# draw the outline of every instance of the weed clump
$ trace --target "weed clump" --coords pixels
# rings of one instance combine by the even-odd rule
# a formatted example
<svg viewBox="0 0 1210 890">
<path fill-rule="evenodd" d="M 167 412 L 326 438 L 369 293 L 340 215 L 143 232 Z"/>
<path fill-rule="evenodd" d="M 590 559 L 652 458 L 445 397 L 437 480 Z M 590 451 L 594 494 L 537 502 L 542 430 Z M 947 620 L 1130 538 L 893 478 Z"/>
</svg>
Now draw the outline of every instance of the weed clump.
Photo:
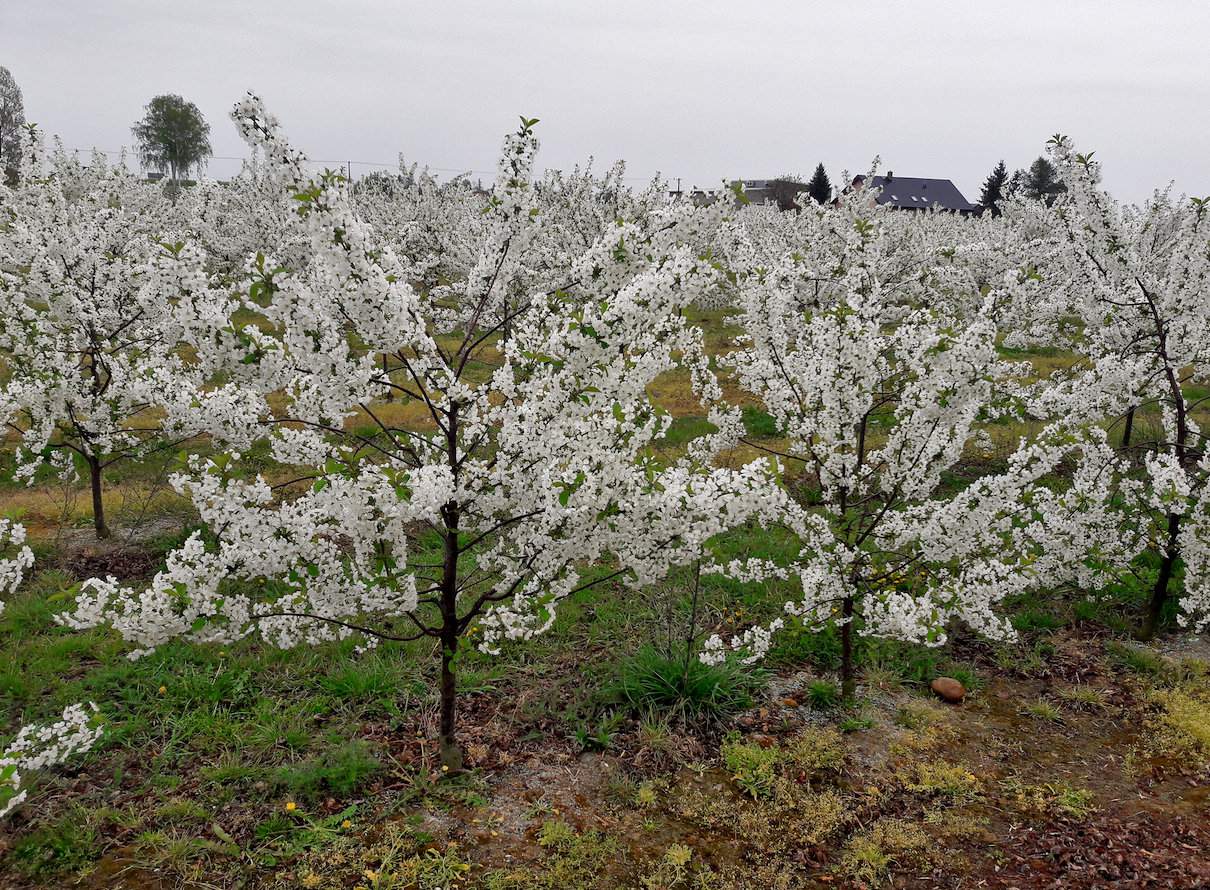
<svg viewBox="0 0 1210 890">
<path fill-rule="evenodd" d="M 540 867 L 495 870 L 485 874 L 480 884 L 486 890 L 584 890 L 615 885 L 609 883 L 609 867 L 620 855 L 619 845 L 614 839 L 595 831 L 579 833 L 569 824 L 561 820 L 547 820 L 539 831 L 538 844 L 546 852 Z"/>
<path fill-rule="evenodd" d="M 1199 769 L 1210 764 L 1210 688 L 1179 687 L 1152 693 L 1151 700 L 1158 708 L 1148 721 L 1148 751 L 1154 756 L 1173 759 L 1190 768 Z"/>
<path fill-rule="evenodd" d="M 980 781 L 965 765 L 953 764 L 943 760 L 919 760 L 898 774 L 899 778 L 906 790 L 917 794 L 942 796 L 956 799 L 974 797 L 980 790 Z"/>
<path fill-rule="evenodd" d="M 70 814 L 62 819 L 44 826 L 16 841 L 11 850 L 10 856 L 17 870 L 28 878 L 42 880 L 82 871 L 91 865 L 99 856 L 99 839 L 94 829 L 76 814 Z"/>
<path fill-rule="evenodd" d="M 743 791 L 754 799 L 771 796 L 777 777 L 776 768 L 781 758 L 781 752 L 775 747 L 763 747 L 758 744 L 743 741 L 733 735 L 722 746 L 720 752 L 725 766 L 732 779 Z"/>
<path fill-rule="evenodd" d="M 839 771 L 845 762 L 844 740 L 839 730 L 831 727 L 806 729 L 789 747 L 784 754 L 787 765 L 809 775 L 825 771 Z"/>
<path fill-rule="evenodd" d="M 840 870 L 851 879 L 872 884 L 886 880 L 894 866 L 909 864 L 919 859 L 929 844 L 929 837 L 919 825 L 904 819 L 884 817 L 873 823 L 869 828 L 854 835 L 845 846 L 841 855 Z"/>
<path fill-rule="evenodd" d="M 621 664 L 616 679 L 606 694 L 608 699 L 639 712 L 668 712 L 693 718 L 720 719 L 751 707 L 755 696 L 764 686 L 768 675 L 764 671 L 732 662 L 709 666 L 696 658 L 689 659 L 669 657 L 653 647 L 645 647 L 634 656 Z"/>
<path fill-rule="evenodd" d="M 280 768 L 273 777 L 273 784 L 300 799 L 313 800 L 324 794 L 333 793 L 345 796 L 350 795 L 369 778 L 381 770 L 381 764 L 363 741 L 351 741 L 323 753 L 319 757 L 290 766 Z"/>
<path fill-rule="evenodd" d="M 840 700 L 840 689 L 834 682 L 826 680 L 818 680 L 811 683 L 807 690 L 807 699 L 812 707 L 821 710 L 829 710 L 836 707 Z"/>
<path fill-rule="evenodd" d="M 1020 808 L 1030 813 L 1045 817 L 1060 815 L 1082 820 L 1095 811 L 1094 801 L 1096 797 L 1091 790 L 1078 788 L 1065 782 L 1030 784 L 1011 779 L 1005 781 L 1002 786 Z"/>
</svg>

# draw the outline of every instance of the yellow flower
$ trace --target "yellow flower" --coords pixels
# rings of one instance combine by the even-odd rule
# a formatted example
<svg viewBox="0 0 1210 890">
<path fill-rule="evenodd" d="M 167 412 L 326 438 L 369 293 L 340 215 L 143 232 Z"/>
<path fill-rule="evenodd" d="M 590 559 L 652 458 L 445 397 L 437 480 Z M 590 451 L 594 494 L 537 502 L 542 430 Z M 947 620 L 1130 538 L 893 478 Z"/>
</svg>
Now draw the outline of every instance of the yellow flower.
<svg viewBox="0 0 1210 890">
<path fill-rule="evenodd" d="M 346 830 L 352 827 L 352 824 L 350 820 L 347 819 L 342 822 L 340 827 Z"/>
<path fill-rule="evenodd" d="M 448 772 L 450 770 L 449 769 L 448 765 L 442 765 L 441 769 L 443 773 L 444 772 Z"/>
<path fill-rule="evenodd" d="M 158 690 L 158 693 L 162 695 L 166 693 L 168 691 L 167 690 L 166 686 L 161 685 Z"/>
<path fill-rule="evenodd" d="M 285 804 L 285 810 L 288 812 L 294 812 L 297 808 L 297 803 L 290 801 Z"/>
<path fill-rule="evenodd" d="M 378 877 L 378 873 L 370 869 L 366 869 L 364 872 L 365 877 L 372 882 L 377 881 Z"/>
</svg>

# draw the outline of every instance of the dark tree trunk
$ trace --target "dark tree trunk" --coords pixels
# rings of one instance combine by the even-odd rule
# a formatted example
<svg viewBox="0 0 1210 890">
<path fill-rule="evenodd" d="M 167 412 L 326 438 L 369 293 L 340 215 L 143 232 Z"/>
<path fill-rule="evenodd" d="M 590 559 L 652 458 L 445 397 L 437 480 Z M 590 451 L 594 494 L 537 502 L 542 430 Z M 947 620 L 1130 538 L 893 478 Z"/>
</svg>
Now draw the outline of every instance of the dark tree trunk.
<svg viewBox="0 0 1210 890">
<path fill-rule="evenodd" d="M 1121 446 L 1122 450 L 1130 447 L 1136 408 L 1132 406 L 1127 411 L 1125 415 L 1123 432 Z"/>
<path fill-rule="evenodd" d="M 853 658 L 853 624 L 854 604 L 852 595 L 843 600 L 843 616 L 844 622 L 841 629 L 841 684 L 842 698 L 846 703 L 851 702 L 855 694 L 856 685 Z"/>
<path fill-rule="evenodd" d="M 456 737 L 456 699 L 457 689 L 455 669 L 460 630 L 458 611 L 458 570 L 460 507 L 456 501 L 450 501 L 441 508 L 445 527 L 443 546 L 443 564 L 440 596 L 441 628 L 439 636 L 442 649 L 442 663 L 440 705 L 440 757 L 443 768 L 447 773 L 460 772 L 463 766 L 463 756 Z M 456 480 L 458 475 L 458 403 L 453 403 L 447 416 L 446 439 L 448 463 Z"/>
<path fill-rule="evenodd" d="M 442 624 L 440 639 L 442 649 L 440 701 L 440 757 L 442 765 L 449 772 L 461 771 L 463 764 L 462 752 L 456 737 L 456 688 L 455 661 L 459 640 L 457 601 L 458 518 L 456 506 L 451 504 L 445 508 L 447 529 L 445 535 L 441 602 Z"/>
<path fill-rule="evenodd" d="M 454 665 L 458 642 L 458 636 L 442 634 L 442 665 L 440 699 L 440 763 L 451 772 L 461 771 L 463 764 L 462 752 L 456 738 L 456 680 Z"/>
<path fill-rule="evenodd" d="M 1153 639 L 1158 630 L 1163 609 L 1167 601 L 1169 583 L 1172 577 L 1175 562 L 1179 555 L 1180 514 L 1168 514 L 1168 541 L 1162 557 L 1159 573 L 1151 595 L 1146 616 L 1137 636 L 1139 640 L 1147 641 Z"/>
<path fill-rule="evenodd" d="M 85 456 L 89 467 L 91 490 L 94 526 L 95 532 L 98 539 L 105 539 L 111 537 L 105 518 L 102 491 L 102 470 L 99 458 L 91 454 Z"/>
</svg>

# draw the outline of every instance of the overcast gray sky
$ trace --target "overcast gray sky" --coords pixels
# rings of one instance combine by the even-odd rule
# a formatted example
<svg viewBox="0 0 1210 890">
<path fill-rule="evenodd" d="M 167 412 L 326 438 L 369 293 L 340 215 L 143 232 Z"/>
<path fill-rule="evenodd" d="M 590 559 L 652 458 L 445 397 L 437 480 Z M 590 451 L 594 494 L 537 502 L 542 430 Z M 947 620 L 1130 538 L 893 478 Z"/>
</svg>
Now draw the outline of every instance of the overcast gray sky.
<svg viewBox="0 0 1210 890">
<path fill-rule="evenodd" d="M 810 172 L 821 159 L 836 179 L 842 168 L 863 169 L 876 153 L 899 175 L 948 177 L 975 201 L 982 179 L 999 158 L 1026 167 L 1056 130 L 1069 134 L 1104 161 L 1109 188 L 1134 201 L 1170 180 L 1190 194 L 1210 195 L 1210 3 L 1205 0 L 826 1 L 510 0 L 417 2 L 284 0 L 207 0 L 192 4 L 128 0 L 0 0 L 0 64 L 9 67 L 24 92 L 27 118 L 62 136 L 69 147 L 114 149 L 131 143 L 130 127 L 152 94 L 174 91 L 197 103 L 211 123 L 216 156 L 246 154 L 226 112 L 248 88 L 261 94 L 283 121 L 293 142 L 315 159 L 393 162 L 398 153 L 438 168 L 492 170 L 500 139 L 521 113 L 542 119 L 540 166 L 567 167 L 594 154 L 599 165 L 625 158 L 634 177 L 662 174 L 689 185 L 712 186 L 723 178 Z M 216 160 L 210 172 L 225 176 L 233 165 Z"/>
</svg>

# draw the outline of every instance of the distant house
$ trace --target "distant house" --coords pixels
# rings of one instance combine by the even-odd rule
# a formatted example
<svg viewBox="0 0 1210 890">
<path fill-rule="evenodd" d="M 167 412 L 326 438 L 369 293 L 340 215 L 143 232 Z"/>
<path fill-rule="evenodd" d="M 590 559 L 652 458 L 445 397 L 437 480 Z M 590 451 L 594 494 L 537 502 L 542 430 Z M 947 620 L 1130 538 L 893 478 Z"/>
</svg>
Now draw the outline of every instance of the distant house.
<svg viewBox="0 0 1210 890">
<path fill-rule="evenodd" d="M 888 171 L 885 176 L 874 176 L 867 182 L 867 176 L 857 175 L 845 192 L 861 191 L 866 185 L 881 190 L 875 201 L 881 205 L 889 205 L 898 209 L 927 210 L 934 207 L 963 214 L 979 213 L 982 208 L 966 199 L 950 179 L 899 177 Z M 733 180 L 730 184 L 732 191 L 741 186 L 744 195 L 752 205 L 777 203 L 777 180 L 763 179 Z M 700 205 L 713 203 L 720 196 L 720 192 L 707 192 L 695 187 L 689 194 L 694 203 Z M 686 194 L 678 190 L 670 192 L 670 197 L 679 198 Z M 805 190 L 805 184 L 797 187 Z"/>
<path fill-rule="evenodd" d="M 926 210 L 934 207 L 963 214 L 977 213 L 980 209 L 979 205 L 973 204 L 966 199 L 951 180 L 913 177 L 899 177 L 889 172 L 884 176 L 873 176 L 869 183 L 871 187 L 881 189 L 876 201 L 879 205 L 889 205 L 899 209 L 916 210 Z M 856 177 L 853 184 L 859 188 L 864 182 L 865 177 Z"/>
<path fill-rule="evenodd" d="M 771 187 L 771 181 L 766 179 L 749 179 L 733 181 L 730 186 L 734 189 L 738 185 L 742 185 L 744 195 L 751 204 L 764 204 L 769 203 L 774 199 Z"/>
</svg>

